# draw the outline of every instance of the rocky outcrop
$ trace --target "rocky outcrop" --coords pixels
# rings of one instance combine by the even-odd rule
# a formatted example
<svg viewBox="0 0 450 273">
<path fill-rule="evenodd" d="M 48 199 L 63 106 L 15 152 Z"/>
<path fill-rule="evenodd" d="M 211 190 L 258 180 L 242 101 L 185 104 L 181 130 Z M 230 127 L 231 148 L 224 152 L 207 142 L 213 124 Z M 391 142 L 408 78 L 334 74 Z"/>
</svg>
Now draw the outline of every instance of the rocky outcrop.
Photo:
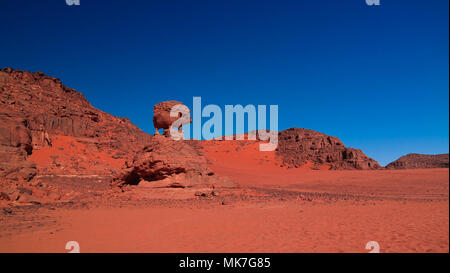
<svg viewBox="0 0 450 273">
<path fill-rule="evenodd" d="M 393 162 L 389 163 L 386 167 L 388 169 L 408 169 L 429 168 L 449 168 L 449 154 L 440 154 L 434 155 L 418 154 L 412 153 L 401 157 Z"/>
<path fill-rule="evenodd" d="M 28 159 L 28 155 L 30 155 L 32 151 L 32 139 L 29 131 L 26 127 L 26 119 L 16 118 L 14 116 L 2 115 L 0 114 L 0 181 L 1 179 L 29 181 L 37 174 L 35 163 Z"/>
<path fill-rule="evenodd" d="M 124 170 L 113 180 L 113 185 L 117 186 L 132 185 L 136 185 L 143 181 L 151 182 L 174 178 L 182 176 L 185 179 L 175 179 L 177 184 L 169 183 L 166 185 L 169 187 L 193 187 L 195 183 L 204 183 L 213 173 L 208 167 L 208 163 L 206 159 L 196 148 L 185 141 L 181 140 L 173 140 L 162 135 L 158 135 L 153 137 L 150 143 L 141 151 L 136 154 L 134 158 Z"/>
<path fill-rule="evenodd" d="M 381 166 L 374 160 L 366 156 L 361 150 L 345 147 L 343 143 L 336 137 L 326 135 L 322 133 L 307 129 L 299 128 L 290 128 L 279 133 L 277 153 L 282 159 L 284 164 L 293 167 L 299 167 L 309 163 L 313 163 L 313 168 L 319 168 L 326 166 L 330 169 L 381 169 Z"/>
<path fill-rule="evenodd" d="M 73 89 L 64 86 L 60 80 L 47 76 L 40 72 L 34 73 L 7 68 L 0 70 L 0 179 L 17 180 L 29 180 L 37 173 L 51 174 L 59 170 L 67 174 L 92 174 L 93 170 L 88 166 L 97 166 L 109 160 L 102 160 L 108 157 L 111 161 L 118 160 L 128 160 L 149 141 L 151 136 L 143 132 L 127 119 L 116 117 L 96 109 L 86 100 L 82 94 Z M 57 162 L 44 170 L 40 166 L 40 162 L 33 163 L 29 158 L 45 148 L 64 149 L 60 147 L 55 147 L 53 141 L 59 136 L 66 136 L 83 145 L 83 149 L 72 155 L 65 153 L 71 160 Z M 113 173 L 117 168 L 118 164 L 105 164 L 96 170 L 104 174 Z M 81 160 L 88 167 L 80 170 L 75 163 Z M 89 157 L 83 157 L 88 151 L 95 154 Z M 50 153 L 37 158 L 50 157 Z"/>
</svg>

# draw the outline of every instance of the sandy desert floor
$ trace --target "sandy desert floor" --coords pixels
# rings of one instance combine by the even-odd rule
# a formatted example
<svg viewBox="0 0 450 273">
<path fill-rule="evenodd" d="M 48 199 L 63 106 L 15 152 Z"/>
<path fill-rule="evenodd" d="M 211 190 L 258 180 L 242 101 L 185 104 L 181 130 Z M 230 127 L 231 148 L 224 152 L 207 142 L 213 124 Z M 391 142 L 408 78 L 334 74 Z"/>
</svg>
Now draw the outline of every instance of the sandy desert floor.
<svg viewBox="0 0 450 273">
<path fill-rule="evenodd" d="M 137 192 L 125 193 L 118 198 L 102 198 L 84 202 L 66 202 L 16 207 L 4 207 L 0 215 L 0 252 L 69 252 L 65 248 L 67 241 L 78 241 L 81 252 L 370 252 L 365 248 L 368 241 L 376 241 L 380 247 L 380 252 L 449 252 L 449 169 L 352 171 L 309 170 L 305 168 L 291 169 L 278 166 L 272 154 L 253 153 L 255 147 L 249 145 L 238 148 L 239 152 L 227 152 L 211 144 L 202 149 L 212 163 L 212 167 L 217 174 L 231 178 L 239 185 L 236 189 L 219 191 L 217 196 L 180 198 L 182 189 L 173 189 L 162 197 L 150 194 L 140 201 L 129 197 Z M 65 183 L 63 179 L 54 183 Z M 141 188 L 139 193 L 145 192 L 145 188 Z"/>
</svg>

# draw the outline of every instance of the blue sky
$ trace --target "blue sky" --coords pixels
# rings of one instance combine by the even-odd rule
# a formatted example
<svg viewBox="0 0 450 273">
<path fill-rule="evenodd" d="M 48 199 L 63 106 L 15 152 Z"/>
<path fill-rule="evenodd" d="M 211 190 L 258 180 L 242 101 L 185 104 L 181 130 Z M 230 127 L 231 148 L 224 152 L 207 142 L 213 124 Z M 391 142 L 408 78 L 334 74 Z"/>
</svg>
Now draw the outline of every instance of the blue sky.
<svg viewBox="0 0 450 273">
<path fill-rule="evenodd" d="M 64 0 L 41 1 L 18 0 L 0 0 L 0 66 L 42 72 L 61 79 L 66 85 L 81 91 L 95 107 L 118 116 L 127 117 L 146 132 L 153 133 L 152 110 L 154 103 L 165 100 L 179 100 L 190 106 L 193 96 L 201 96 L 203 104 L 255 104 L 279 104 L 279 128 L 301 127 L 315 130 L 338 137 L 348 146 L 361 149 L 383 165 L 407 153 L 449 153 L 449 0 L 381 0 L 381 6 L 367 6 L 364 0 L 297 0 L 287 1 L 205 0 L 105 1 L 81 0 L 81 6 L 67 6 Z"/>
</svg>

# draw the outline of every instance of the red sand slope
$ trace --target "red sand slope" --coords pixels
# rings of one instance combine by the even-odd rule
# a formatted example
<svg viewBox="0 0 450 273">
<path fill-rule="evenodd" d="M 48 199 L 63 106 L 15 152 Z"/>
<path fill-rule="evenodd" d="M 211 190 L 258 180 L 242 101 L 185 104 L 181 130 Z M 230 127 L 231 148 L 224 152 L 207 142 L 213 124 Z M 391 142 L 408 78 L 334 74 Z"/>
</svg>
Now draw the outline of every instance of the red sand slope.
<svg viewBox="0 0 450 273">
<path fill-rule="evenodd" d="M 40 174 L 62 174 L 66 175 L 71 174 L 101 174 L 105 175 L 109 172 L 119 170 L 124 164 L 125 160 L 120 158 L 114 159 L 112 154 L 99 151 L 91 145 L 91 147 L 79 142 L 76 138 L 69 136 L 54 136 L 52 139 L 52 146 L 47 146 L 37 150 L 34 150 L 29 158 L 35 162 Z"/>
</svg>

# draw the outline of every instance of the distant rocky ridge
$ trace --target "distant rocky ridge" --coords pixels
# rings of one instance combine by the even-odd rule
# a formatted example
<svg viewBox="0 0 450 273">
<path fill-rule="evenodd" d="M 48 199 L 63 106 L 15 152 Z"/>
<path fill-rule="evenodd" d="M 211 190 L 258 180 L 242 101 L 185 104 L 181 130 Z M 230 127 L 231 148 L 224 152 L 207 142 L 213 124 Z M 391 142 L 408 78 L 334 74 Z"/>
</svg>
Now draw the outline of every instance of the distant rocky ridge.
<svg viewBox="0 0 450 273">
<path fill-rule="evenodd" d="M 386 167 L 388 169 L 407 169 L 430 168 L 449 168 L 449 154 L 442 154 L 432 155 L 412 153 L 401 157 L 393 162 L 389 163 Z"/>
<path fill-rule="evenodd" d="M 317 169 L 326 166 L 331 170 L 342 169 L 358 169 L 362 170 L 373 169 L 382 169 L 378 162 L 365 155 L 361 150 L 347 147 L 336 137 L 326 135 L 322 133 L 307 129 L 301 128 L 290 128 L 279 133 L 277 153 L 282 159 L 285 165 L 296 167 L 304 166 L 303 165 L 311 162 Z"/>
</svg>

